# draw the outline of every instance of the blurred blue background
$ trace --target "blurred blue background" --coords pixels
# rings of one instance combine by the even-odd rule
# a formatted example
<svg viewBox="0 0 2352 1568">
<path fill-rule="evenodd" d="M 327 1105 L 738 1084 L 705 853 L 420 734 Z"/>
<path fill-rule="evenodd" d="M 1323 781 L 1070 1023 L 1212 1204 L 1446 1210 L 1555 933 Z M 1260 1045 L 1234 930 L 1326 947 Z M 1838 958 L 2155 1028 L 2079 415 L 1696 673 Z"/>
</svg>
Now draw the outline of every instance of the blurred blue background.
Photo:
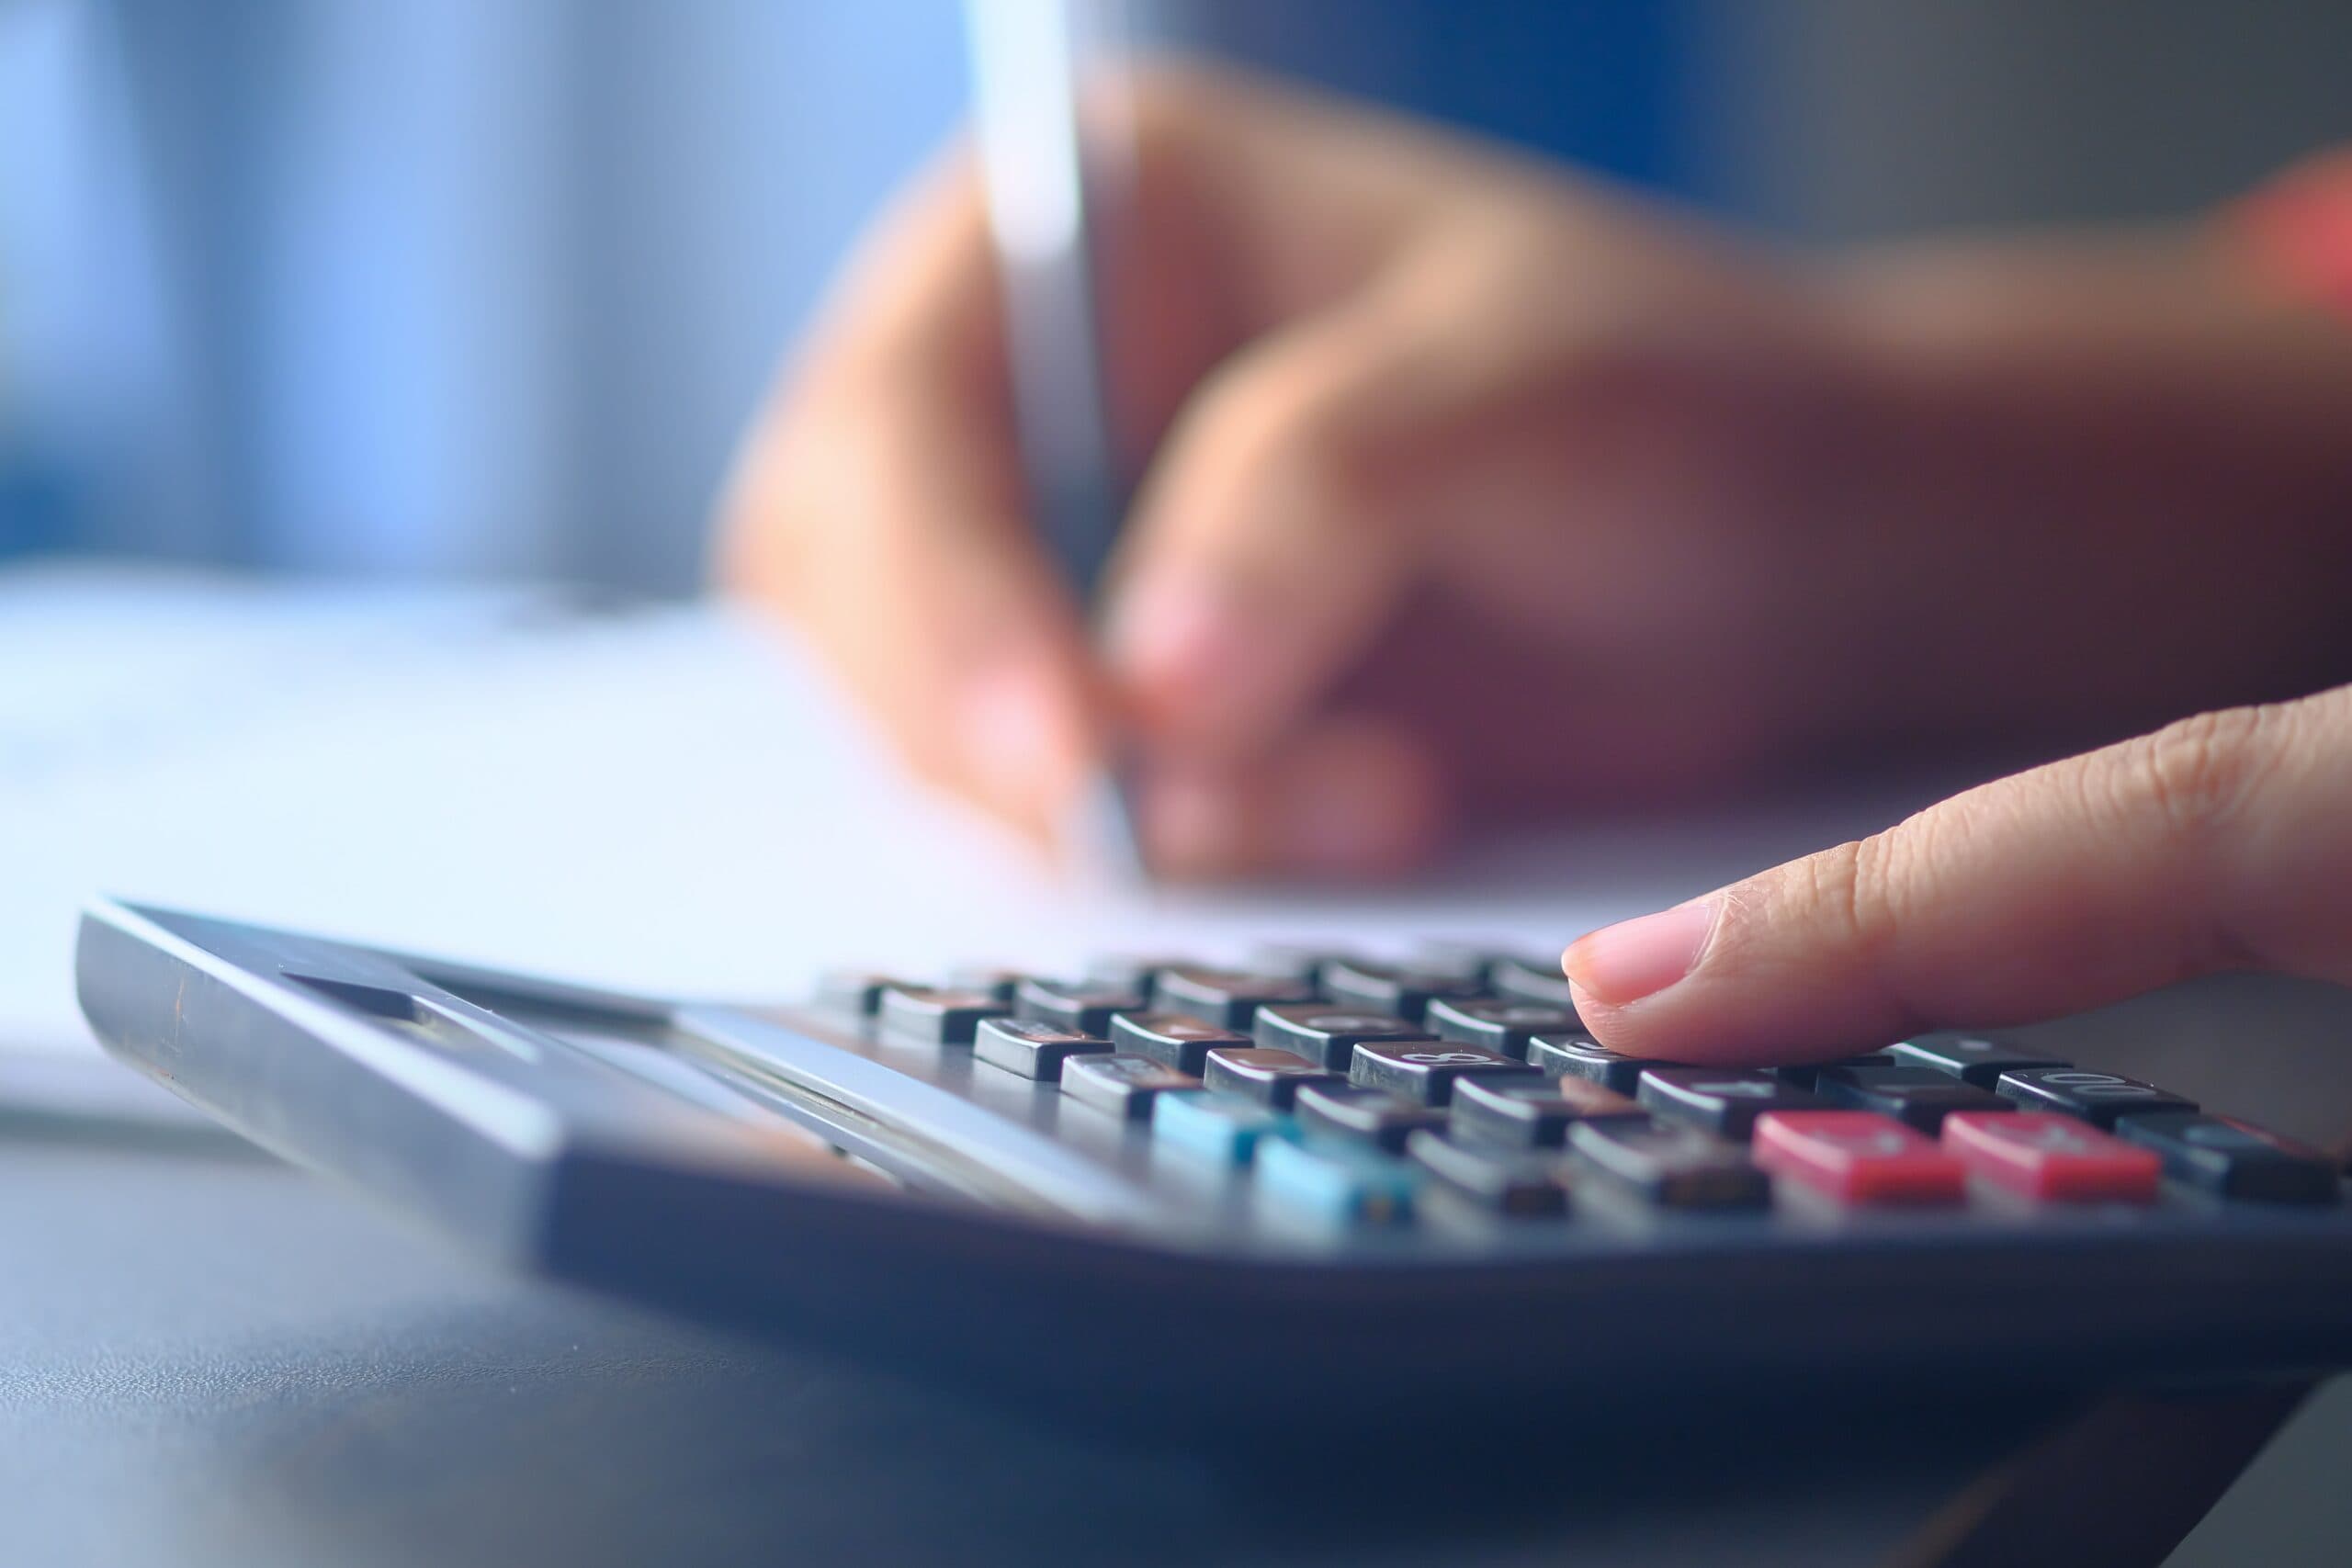
<svg viewBox="0 0 2352 1568">
<path fill-rule="evenodd" d="M 556 576 L 668 592 L 696 582 L 707 511 L 737 430 L 858 226 L 958 120 L 967 93 L 962 16 L 944 0 L 0 0 L 0 556 L 96 550 L 368 576 Z M 1171 0 L 1137 7 L 1140 31 L 1427 110 L 1657 187 L 1801 241 L 1837 241 L 1962 223 L 2162 215 L 2216 198 L 2317 142 L 2352 136 L 2352 6 L 2275 3 L 1863 0 Z"/>
</svg>

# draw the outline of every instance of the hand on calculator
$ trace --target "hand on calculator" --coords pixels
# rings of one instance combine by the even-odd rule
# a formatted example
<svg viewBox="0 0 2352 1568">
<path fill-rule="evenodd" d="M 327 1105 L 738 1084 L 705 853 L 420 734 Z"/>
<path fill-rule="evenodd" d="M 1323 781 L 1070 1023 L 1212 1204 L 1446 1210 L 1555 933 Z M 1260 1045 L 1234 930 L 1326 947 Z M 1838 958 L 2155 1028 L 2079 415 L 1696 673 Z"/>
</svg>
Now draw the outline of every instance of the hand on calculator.
<svg viewBox="0 0 2352 1568">
<path fill-rule="evenodd" d="M 1890 248 L 1832 261 L 1782 254 L 1627 193 L 1411 121 L 1242 78 L 1181 70 L 1142 83 L 1136 231 L 1108 301 L 1127 441 L 1154 454 L 1115 568 L 1099 651 L 1023 516 L 992 258 L 973 171 L 952 156 L 878 230 L 747 445 L 726 507 L 722 570 L 812 642 L 922 773 L 1037 836 L 1051 832 L 1115 726 L 1136 745 L 1140 829 L 1163 875 L 1381 874 L 1410 867 L 1462 823 L 1734 785 L 1780 767 L 1921 743 L 2056 749 L 2344 678 L 2352 644 L 2352 338 L 2205 231 Z M 2023 1016 L 2230 961 L 2345 974 L 2352 928 L 2352 720 L 2341 692 L 2286 708 L 2221 716 L 1964 796 L 1894 832 L 1579 945 L 1572 966 L 1605 1036 L 1670 1056 L 1883 1039 L 1928 1015 Z"/>
</svg>

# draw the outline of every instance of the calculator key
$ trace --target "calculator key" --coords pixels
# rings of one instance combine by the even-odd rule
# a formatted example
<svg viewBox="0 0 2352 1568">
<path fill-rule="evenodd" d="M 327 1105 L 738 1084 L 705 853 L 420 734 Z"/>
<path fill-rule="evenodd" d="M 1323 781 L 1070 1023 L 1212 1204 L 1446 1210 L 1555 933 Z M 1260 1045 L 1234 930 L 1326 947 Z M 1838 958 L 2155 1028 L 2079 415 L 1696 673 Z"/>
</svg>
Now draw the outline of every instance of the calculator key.
<svg viewBox="0 0 2352 1568">
<path fill-rule="evenodd" d="M 2149 1203 L 2156 1199 L 2162 1161 L 2155 1154 L 2088 1126 L 2074 1117 L 2047 1112 L 1962 1111 L 1945 1117 L 1941 1129 L 1942 1145 L 1974 1174 L 1993 1183 L 2041 1201 Z"/>
<path fill-rule="evenodd" d="M 1421 1177 L 1418 1168 L 1363 1145 L 1345 1144 L 1308 1145 L 1272 1138 L 1259 1145 L 1255 1186 L 1264 1201 L 1282 1208 L 1328 1220 L 1375 1224 L 1398 1223 L 1410 1217 Z"/>
<path fill-rule="evenodd" d="M 1259 1010 L 1252 1032 L 1261 1046 L 1292 1052 L 1344 1073 L 1356 1045 L 1368 1041 L 1426 1040 L 1427 1032 L 1386 1014 L 1340 1009 L 1326 1002 L 1264 1007 Z"/>
<path fill-rule="evenodd" d="M 1823 1102 L 1815 1095 L 1782 1083 L 1769 1072 L 1654 1066 L 1641 1073 L 1636 1094 L 1641 1105 L 1725 1137 L 1746 1139 L 1758 1117 L 1769 1112 L 1819 1110 Z"/>
<path fill-rule="evenodd" d="M 1758 1167 L 1851 1204 L 1954 1204 L 1965 1195 L 1965 1168 L 1960 1160 L 1914 1128 L 1883 1114 L 1864 1110 L 1769 1112 L 1754 1127 L 1754 1159 Z"/>
<path fill-rule="evenodd" d="M 1310 1083 L 1301 1088 L 1293 1107 L 1303 1130 L 1312 1135 L 1324 1135 L 1364 1142 L 1393 1153 L 1401 1152 L 1410 1133 L 1420 1128 L 1442 1128 L 1447 1122 L 1445 1111 L 1418 1104 L 1390 1092 L 1342 1083 Z"/>
<path fill-rule="evenodd" d="M 1770 1182 L 1738 1146 L 1724 1143 L 1690 1127 L 1650 1120 L 1604 1118 L 1577 1122 L 1569 1127 L 1567 1147 L 1591 1169 L 1665 1208 L 1755 1208 L 1770 1203 Z"/>
<path fill-rule="evenodd" d="M 1150 1116 L 1155 1144 L 1177 1148 L 1228 1166 L 1250 1165 L 1262 1144 L 1288 1138 L 1296 1126 L 1290 1118 L 1252 1101 L 1204 1089 L 1167 1090 L 1155 1098 Z"/>
<path fill-rule="evenodd" d="M 1456 972 L 1349 961 L 1331 964 L 1324 973 L 1321 985 L 1335 999 L 1354 1007 L 1385 1013 L 1419 1024 L 1430 999 L 1442 997 L 1462 998 L 1482 995 L 1482 985 L 1475 976 Z"/>
<path fill-rule="evenodd" d="M 2340 1190 L 2338 1168 L 2324 1153 L 2233 1118 L 2177 1111 L 2156 1113 L 2130 1112 L 2118 1125 L 2119 1135 L 2156 1154 L 2173 1178 L 2232 1199 L 2263 1201 L 2318 1203 L 2337 1201 Z"/>
<path fill-rule="evenodd" d="M 1161 1093 L 1202 1088 L 1202 1080 L 1147 1057 L 1122 1054 L 1072 1055 L 1062 1066 L 1061 1083 L 1063 1094 L 1126 1120 L 1140 1120 L 1148 1117 L 1153 1100 Z"/>
<path fill-rule="evenodd" d="M 956 989 L 988 993 L 1008 1008 L 1012 1004 L 1019 987 L 1025 976 L 1018 972 L 992 966 L 962 966 L 951 971 L 948 977 L 949 986 Z"/>
<path fill-rule="evenodd" d="M 827 1011 L 856 1017 L 871 1017 L 878 1011 L 884 992 L 910 984 L 894 977 L 863 971 L 833 970 L 820 976 L 815 993 L 816 1006 Z"/>
<path fill-rule="evenodd" d="M 1814 1089 L 1827 1103 L 1846 1109 L 1880 1112 L 1928 1134 L 1936 1133 L 1946 1116 L 1956 1111 L 2003 1112 L 2012 1110 L 2010 1104 L 1996 1094 L 1931 1068 L 1897 1066 L 1838 1067 L 1821 1073 Z"/>
<path fill-rule="evenodd" d="M 1455 1084 L 1465 1077 L 1540 1079 L 1535 1070 L 1509 1057 L 1474 1047 L 1425 1041 L 1396 1043 L 1368 1043 L 1358 1046 L 1351 1062 L 1350 1080 L 1358 1086 L 1385 1089 L 1428 1106 L 1446 1105 Z"/>
<path fill-rule="evenodd" d="M 944 1044 L 969 1044 L 980 1021 L 1007 1015 L 1011 1010 L 990 992 L 899 986 L 884 991 L 878 1014 L 885 1027 L 897 1033 Z"/>
<path fill-rule="evenodd" d="M 1095 954 L 1082 965 L 1082 978 L 1091 983 L 1119 986 L 1139 992 L 1149 1005 L 1159 972 L 1173 968 L 1200 967 L 1195 960 L 1180 956 L 1118 953 Z"/>
<path fill-rule="evenodd" d="M 1212 1090 L 1239 1095 L 1280 1110 L 1289 1110 L 1301 1086 L 1307 1083 L 1339 1083 L 1341 1076 L 1289 1051 L 1249 1046 L 1214 1047 L 1206 1053 L 1203 1077 L 1205 1086 Z"/>
<path fill-rule="evenodd" d="M 1575 1003 L 1570 986 L 1557 958 L 1538 958 L 1528 955 L 1505 955 L 1489 964 L 1485 980 L 1491 990 L 1502 996 L 1515 999 L 1557 1006 L 1573 1010 Z"/>
<path fill-rule="evenodd" d="M 1998 1042 L 1969 1036 L 1931 1036 L 1895 1043 L 1889 1050 L 1899 1065 L 1921 1066 L 1946 1073 L 1981 1088 L 1993 1089 L 2003 1074 L 2014 1069 L 2042 1067 L 2066 1067 L 2072 1065 L 2045 1053 L 2020 1048 Z"/>
<path fill-rule="evenodd" d="M 1582 1027 L 1573 1009 L 1510 999 L 1463 999 L 1447 998 L 1431 999 L 1422 1018 L 1430 1032 L 1443 1039 L 1476 1045 L 1523 1060 L 1534 1035 L 1569 1033 Z"/>
<path fill-rule="evenodd" d="M 2120 1116 L 2145 1112 L 2197 1111 L 2196 1104 L 2154 1086 L 2115 1074 L 2069 1066 L 2013 1068 L 2003 1072 L 1995 1084 L 1997 1094 L 2026 1109 L 2055 1111 L 2078 1117 L 2100 1127 L 2111 1127 Z"/>
<path fill-rule="evenodd" d="M 1562 1146 L 1570 1123 L 1595 1116 L 1646 1117 L 1637 1102 L 1589 1080 L 1566 1077 L 1554 1080 L 1487 1080 L 1473 1077 L 1457 1083 L 1451 1101 L 1449 1129 L 1462 1142 L 1499 1144 L 1522 1147 Z"/>
<path fill-rule="evenodd" d="M 1332 964 L 1360 961 L 1360 956 L 1337 948 L 1318 944 L 1265 943 L 1251 948 L 1249 963 L 1251 972 L 1283 976 L 1319 988 L 1326 970 Z"/>
<path fill-rule="evenodd" d="M 1017 1017 L 1060 1025 L 1096 1037 L 1106 1037 L 1113 1014 L 1143 1010 L 1147 1002 L 1141 990 L 1134 986 L 1086 981 L 1070 982 L 1029 978 L 1018 985 L 1012 1000 Z"/>
<path fill-rule="evenodd" d="M 1621 1094 L 1633 1095 L 1645 1070 L 1660 1064 L 1652 1060 L 1621 1055 L 1583 1035 L 1538 1035 L 1530 1042 L 1525 1061 L 1549 1077 L 1575 1077 L 1598 1083 Z"/>
<path fill-rule="evenodd" d="M 1872 1052 L 1824 1063 L 1794 1064 L 1771 1067 L 1770 1071 L 1783 1082 L 1802 1089 L 1815 1089 L 1821 1075 L 1833 1069 L 1898 1066 L 1891 1052 Z"/>
<path fill-rule="evenodd" d="M 1196 1077 L 1204 1069 L 1207 1051 L 1217 1046 L 1248 1046 L 1250 1037 L 1181 1013 L 1155 1011 L 1114 1014 L 1108 1037 L 1119 1052 L 1144 1056 Z"/>
<path fill-rule="evenodd" d="M 1486 1145 L 1457 1144 L 1434 1132 L 1423 1130 L 1409 1134 L 1407 1154 L 1444 1188 L 1486 1208 L 1512 1216 L 1550 1216 L 1566 1212 L 1569 1190 L 1562 1160 L 1557 1155 Z"/>
<path fill-rule="evenodd" d="M 1153 995 L 1159 1010 L 1187 1014 L 1228 1030 L 1248 1031 L 1259 1007 L 1315 999 L 1317 988 L 1305 982 L 1282 976 L 1197 967 L 1166 969 L 1159 973 Z"/>
<path fill-rule="evenodd" d="M 979 1021 L 975 1033 L 975 1054 L 980 1060 L 1042 1082 L 1058 1081 L 1064 1062 L 1072 1056 L 1095 1054 L 1109 1055 L 1114 1051 L 1109 1041 L 1041 1021 L 1009 1018 L 991 1018 Z"/>
</svg>

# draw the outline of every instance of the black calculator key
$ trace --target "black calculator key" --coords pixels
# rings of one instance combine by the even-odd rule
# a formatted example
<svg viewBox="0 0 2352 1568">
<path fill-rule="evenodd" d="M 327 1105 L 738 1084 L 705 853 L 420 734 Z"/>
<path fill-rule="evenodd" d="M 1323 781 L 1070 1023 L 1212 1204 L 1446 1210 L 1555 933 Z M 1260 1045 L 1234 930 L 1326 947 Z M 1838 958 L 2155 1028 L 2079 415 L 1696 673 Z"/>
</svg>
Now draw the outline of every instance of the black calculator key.
<svg viewBox="0 0 2352 1568">
<path fill-rule="evenodd" d="M 975 1054 L 979 1059 L 1032 1079 L 1052 1083 L 1059 1078 L 1064 1062 L 1074 1055 L 1113 1053 L 1109 1041 L 1036 1021 L 998 1017 L 980 1021 L 975 1032 Z"/>
<path fill-rule="evenodd" d="M 878 1014 L 885 1027 L 897 1033 L 940 1043 L 967 1044 L 972 1042 L 977 1026 L 984 1020 L 1008 1015 L 1010 1009 L 990 992 L 899 986 L 884 991 Z"/>
<path fill-rule="evenodd" d="M 1482 983 L 1473 975 L 1402 965 L 1352 962 L 1333 964 L 1324 971 L 1322 987 L 1336 999 L 1354 1007 L 1388 1013 L 1418 1025 L 1430 999 L 1441 997 L 1467 998 L 1483 994 Z"/>
<path fill-rule="evenodd" d="M 1450 1100 L 1454 1085 L 1464 1077 L 1540 1079 L 1535 1070 L 1509 1057 L 1481 1049 L 1431 1040 L 1419 1042 L 1369 1043 L 1357 1046 L 1350 1068 L 1350 1081 L 1363 1087 L 1386 1089 L 1426 1106 L 1442 1106 Z"/>
<path fill-rule="evenodd" d="M 2340 1191 L 2338 1168 L 2323 1152 L 2233 1118 L 2174 1111 L 2144 1114 L 2130 1112 L 2116 1126 L 2118 1135 L 2158 1154 L 2171 1177 L 2231 1199 L 2278 1202 L 2335 1202 Z"/>
<path fill-rule="evenodd" d="M 1208 1049 L 1222 1046 L 1246 1046 L 1251 1043 L 1250 1037 L 1182 1013 L 1156 1011 L 1114 1014 L 1108 1037 L 1118 1051 L 1146 1057 L 1196 1077 L 1202 1074 Z"/>
<path fill-rule="evenodd" d="M 1582 1026 L 1574 1010 L 1554 1005 L 1502 998 L 1467 999 L 1442 998 L 1430 1000 L 1422 1019 L 1430 1032 L 1443 1039 L 1476 1045 L 1523 1060 L 1534 1035 L 1572 1033 Z"/>
<path fill-rule="evenodd" d="M 1921 1066 L 1941 1071 L 1984 1089 L 1993 1089 L 2003 1074 L 2015 1069 L 2041 1067 L 2065 1067 L 2071 1065 L 2044 1052 L 2031 1051 L 1988 1039 L 1965 1036 L 1932 1036 L 1894 1043 L 1888 1052 L 1900 1065 Z"/>
<path fill-rule="evenodd" d="M 1141 990 L 1130 986 L 1099 982 L 1068 982 L 1028 978 L 1017 987 L 1013 1000 L 1016 1016 L 1056 1024 L 1098 1037 L 1106 1037 L 1114 1013 L 1142 1011 L 1147 1004 Z"/>
<path fill-rule="evenodd" d="M 1558 958 L 1540 958 L 1530 955 L 1515 955 L 1497 959 L 1488 965 L 1486 977 L 1489 988 L 1501 996 L 1574 1010 L 1574 997 Z"/>
<path fill-rule="evenodd" d="M 1824 1063 L 1796 1064 L 1776 1066 L 1770 1069 L 1774 1076 L 1795 1088 L 1806 1089 L 1814 1089 L 1822 1074 L 1836 1069 L 1900 1066 L 1891 1053 L 1883 1051 L 1864 1054 Z"/>
<path fill-rule="evenodd" d="M 1195 960 L 1179 956 L 1120 953 L 1109 953 L 1091 956 L 1082 966 L 1082 978 L 1091 983 L 1120 986 L 1139 992 L 1148 1004 L 1155 990 L 1158 975 L 1170 968 L 1200 967 Z"/>
<path fill-rule="evenodd" d="M 1428 1032 L 1389 1015 L 1361 1010 L 1350 1011 L 1325 1002 L 1263 1007 L 1258 1011 L 1253 1035 L 1260 1045 L 1294 1053 L 1344 1073 L 1356 1045 L 1367 1041 L 1424 1040 Z"/>
<path fill-rule="evenodd" d="M 1336 948 L 1315 944 L 1267 943 L 1251 948 L 1249 961 L 1250 972 L 1283 976 L 1319 988 L 1326 970 L 1333 964 L 1361 961 L 1360 956 Z"/>
<path fill-rule="evenodd" d="M 1538 1035 L 1530 1042 L 1526 1055 L 1527 1063 L 1550 1077 L 1572 1077 L 1598 1083 L 1622 1094 L 1633 1095 L 1645 1070 L 1662 1064 L 1648 1059 L 1624 1055 L 1602 1046 L 1587 1036 L 1568 1035 Z"/>
<path fill-rule="evenodd" d="M 1146 1057 L 1121 1054 L 1072 1055 L 1063 1065 L 1061 1081 L 1063 1094 L 1126 1120 L 1148 1119 L 1151 1102 L 1159 1094 L 1176 1089 L 1202 1089 L 1201 1079 Z"/>
<path fill-rule="evenodd" d="M 1418 1104 L 1388 1091 L 1347 1084 L 1315 1082 L 1301 1087 L 1293 1108 L 1302 1127 L 1310 1134 L 1363 1141 L 1393 1153 L 1403 1151 L 1408 1135 L 1418 1128 L 1440 1129 L 1447 1123 L 1445 1111 Z"/>
<path fill-rule="evenodd" d="M 1757 1117 L 1770 1112 L 1819 1110 L 1824 1106 L 1818 1096 L 1785 1084 L 1768 1072 L 1684 1066 L 1651 1066 L 1642 1073 L 1636 1093 L 1642 1105 L 1725 1137 L 1744 1140 L 1751 1134 Z"/>
<path fill-rule="evenodd" d="M 1204 1086 L 1215 1091 L 1239 1095 L 1277 1110 L 1289 1110 L 1300 1088 L 1306 1083 L 1339 1083 L 1341 1077 L 1317 1063 L 1285 1050 L 1250 1046 L 1221 1046 L 1207 1051 L 1203 1076 Z"/>
<path fill-rule="evenodd" d="M 949 987 L 956 989 L 988 993 L 1008 1007 L 1012 1004 L 1019 987 L 1025 976 L 1019 972 L 990 966 L 963 966 L 951 971 L 948 976 Z"/>
<path fill-rule="evenodd" d="M 1577 1122 L 1569 1128 L 1567 1147 L 1589 1168 L 1663 1207 L 1699 1209 L 1758 1207 L 1770 1202 L 1770 1178 L 1748 1161 L 1744 1151 L 1690 1127 L 1650 1120 L 1603 1118 Z"/>
<path fill-rule="evenodd" d="M 1182 967 L 1159 971 L 1154 989 L 1155 1004 L 1159 1010 L 1184 1013 L 1229 1030 L 1248 1031 L 1259 1007 L 1316 999 L 1316 987 L 1305 982 L 1283 976 L 1199 967 Z"/>
<path fill-rule="evenodd" d="M 2164 1111 L 2195 1111 L 2196 1104 L 2152 1085 L 2115 1074 L 2068 1066 L 2016 1068 L 2002 1072 L 1995 1086 L 1998 1094 L 2026 1109 L 2070 1114 L 2101 1127 L 2112 1127 L 2120 1116 Z"/>
<path fill-rule="evenodd" d="M 815 993 L 816 1003 L 823 1010 L 855 1017 L 871 1017 L 878 1011 L 885 991 L 904 987 L 910 983 L 890 976 L 863 971 L 833 970 L 820 976 Z"/>
<path fill-rule="evenodd" d="M 1930 1135 L 1939 1132 L 1944 1116 L 1955 1111 L 2007 1111 L 2011 1103 L 1993 1092 L 1932 1068 L 1911 1066 L 1834 1067 L 1822 1073 L 1814 1087 L 1825 1100 L 1838 1108 L 1881 1112 Z"/>
<path fill-rule="evenodd" d="M 1450 1104 L 1450 1129 L 1458 1141 L 1532 1147 L 1563 1145 L 1570 1123 L 1595 1116 L 1647 1117 L 1635 1101 L 1590 1080 L 1566 1077 L 1552 1080 L 1490 1080 L 1470 1077 L 1456 1084 Z"/>
<path fill-rule="evenodd" d="M 1550 1216 L 1566 1212 L 1569 1188 L 1560 1156 L 1488 1145 L 1472 1145 L 1451 1142 L 1437 1133 L 1424 1130 L 1411 1133 L 1406 1146 L 1408 1156 L 1445 1189 L 1495 1212 L 1514 1216 Z"/>
</svg>

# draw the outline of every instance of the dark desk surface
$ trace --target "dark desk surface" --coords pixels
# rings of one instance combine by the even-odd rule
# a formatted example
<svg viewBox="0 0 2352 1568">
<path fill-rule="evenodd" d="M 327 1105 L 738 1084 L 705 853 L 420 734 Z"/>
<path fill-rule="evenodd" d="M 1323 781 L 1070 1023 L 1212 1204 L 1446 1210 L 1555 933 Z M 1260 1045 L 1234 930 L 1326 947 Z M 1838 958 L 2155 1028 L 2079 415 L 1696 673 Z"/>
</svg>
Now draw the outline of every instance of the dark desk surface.
<svg viewBox="0 0 2352 1568">
<path fill-rule="evenodd" d="M 754 1562 L 1679 1563 L 1916 1562 L 2035 1470 L 2064 1465 L 2069 1506 L 2114 1519 L 2165 1514 L 2149 1539 L 2185 1529 L 2285 1410 L 2276 1393 L 2000 1412 L 1925 1403 L 1862 1425 L 1668 1428 L 1626 1444 L 1602 1412 L 1532 1411 L 1526 1430 L 1490 1439 L 1424 1427 L 1386 1433 L 1353 1455 L 1297 1453 L 1280 1461 L 1156 1449 L 1143 1411 L 1128 1442 L 1075 1434 L 808 1350 L 752 1346 L 480 1268 L 335 1190 L 209 1136 L 96 1144 L 0 1128 L 0 1533 L 12 1563 L 577 1565 Z M 2296 1001 L 2293 1028 L 2245 1032 L 2246 1000 L 2225 987 L 2165 1014 L 2165 1038 L 2252 1037 L 2234 1098 L 2212 1091 L 2210 1055 L 2165 1062 L 2157 1076 L 2307 1135 L 2324 1134 L 2307 1077 L 2278 1066 L 2290 1052 L 2330 1049 L 2338 1080 L 2352 1067 L 2351 1008 Z M 2123 1012 L 2116 1040 L 2139 1039 L 2148 1014 Z M 2158 1066 L 2129 1051 L 2098 1055 L 2102 1064 Z"/>
</svg>

